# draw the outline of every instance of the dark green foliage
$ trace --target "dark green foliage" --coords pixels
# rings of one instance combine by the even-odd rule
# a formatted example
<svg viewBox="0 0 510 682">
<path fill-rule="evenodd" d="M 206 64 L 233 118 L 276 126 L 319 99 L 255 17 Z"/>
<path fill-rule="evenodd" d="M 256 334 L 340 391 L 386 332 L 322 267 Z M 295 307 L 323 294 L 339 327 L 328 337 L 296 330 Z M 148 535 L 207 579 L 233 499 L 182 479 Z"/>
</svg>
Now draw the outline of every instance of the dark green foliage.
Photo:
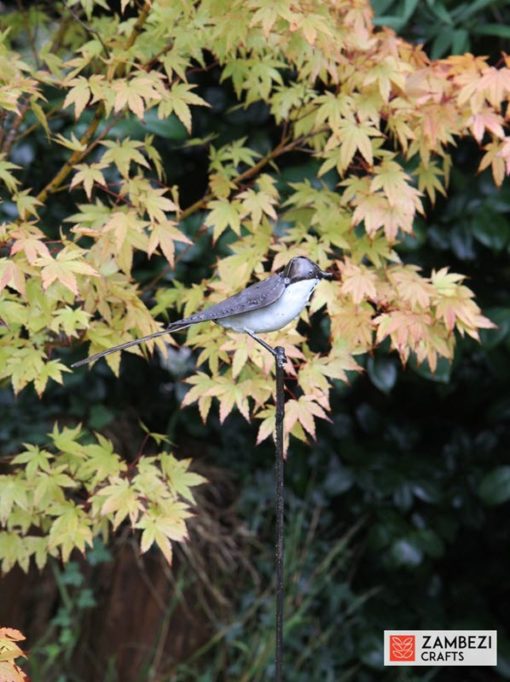
<svg viewBox="0 0 510 682">
<path fill-rule="evenodd" d="M 465 52 L 486 53 L 495 51 L 495 44 L 499 43 L 499 49 L 505 49 L 505 40 L 510 39 L 509 10 L 507 0 L 475 0 L 463 2 L 456 0 L 373 0 L 372 4 L 377 15 L 376 24 L 393 28 L 410 39 L 427 44 L 431 58 L 438 58 L 451 54 L 461 54 Z"/>
</svg>

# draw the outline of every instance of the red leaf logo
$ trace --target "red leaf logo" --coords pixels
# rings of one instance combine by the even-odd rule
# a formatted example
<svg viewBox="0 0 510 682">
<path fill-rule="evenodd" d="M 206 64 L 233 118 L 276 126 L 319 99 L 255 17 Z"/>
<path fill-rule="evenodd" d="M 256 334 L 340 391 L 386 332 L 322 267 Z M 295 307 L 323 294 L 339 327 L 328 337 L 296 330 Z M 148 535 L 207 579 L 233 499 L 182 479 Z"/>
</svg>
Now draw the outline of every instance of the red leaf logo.
<svg viewBox="0 0 510 682">
<path fill-rule="evenodd" d="M 415 635 L 390 635 L 389 640 L 390 661 L 415 661 Z"/>
</svg>

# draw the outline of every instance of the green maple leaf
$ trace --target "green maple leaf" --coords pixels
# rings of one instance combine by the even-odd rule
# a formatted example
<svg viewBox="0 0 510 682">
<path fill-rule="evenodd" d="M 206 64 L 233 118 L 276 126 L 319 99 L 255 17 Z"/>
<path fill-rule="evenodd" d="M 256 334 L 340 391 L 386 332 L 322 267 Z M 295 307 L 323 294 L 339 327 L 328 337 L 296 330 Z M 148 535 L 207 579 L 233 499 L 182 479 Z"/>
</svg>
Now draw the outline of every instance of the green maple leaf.
<svg viewBox="0 0 510 682">
<path fill-rule="evenodd" d="M 48 550 L 60 549 L 63 561 L 66 562 L 74 549 L 77 549 L 84 553 L 87 545 L 92 547 L 93 541 L 93 537 L 90 520 L 81 508 L 70 502 L 66 502 L 65 504 L 54 506 L 51 511 L 56 517 L 51 526 L 48 538 Z"/>
<path fill-rule="evenodd" d="M 21 476 L 3 475 L 0 478 L 0 523 L 5 525 L 14 507 L 18 506 L 24 509 L 28 509 L 28 489 L 27 482 Z"/>
<path fill-rule="evenodd" d="M 240 212 L 241 206 L 240 202 L 218 199 L 210 202 L 208 206 L 210 210 L 205 220 L 205 225 L 213 228 L 213 239 L 216 241 L 229 226 L 239 236 L 241 229 L 241 217 Z"/>
<path fill-rule="evenodd" d="M 99 498 L 106 498 L 102 504 L 101 511 L 101 515 L 113 515 L 113 528 L 117 528 L 124 519 L 129 516 L 131 523 L 134 524 L 143 510 L 143 505 L 139 498 L 137 491 L 135 491 L 128 480 L 121 478 L 112 478 L 112 483 L 100 490 L 97 494 Z"/>
<path fill-rule="evenodd" d="M 101 160 L 104 164 L 114 163 L 123 177 L 128 177 L 130 166 L 132 162 L 144 167 L 149 168 L 150 167 L 147 161 L 139 150 L 144 144 L 136 140 L 126 139 L 119 142 L 109 141 L 104 141 L 100 143 L 107 148 Z"/>
<path fill-rule="evenodd" d="M 191 463 L 191 459 L 178 460 L 172 455 L 164 452 L 160 457 L 162 471 L 164 472 L 169 483 L 173 491 L 190 502 L 194 502 L 194 498 L 190 488 L 207 483 L 207 481 L 203 476 L 189 471 L 189 467 Z"/>
</svg>

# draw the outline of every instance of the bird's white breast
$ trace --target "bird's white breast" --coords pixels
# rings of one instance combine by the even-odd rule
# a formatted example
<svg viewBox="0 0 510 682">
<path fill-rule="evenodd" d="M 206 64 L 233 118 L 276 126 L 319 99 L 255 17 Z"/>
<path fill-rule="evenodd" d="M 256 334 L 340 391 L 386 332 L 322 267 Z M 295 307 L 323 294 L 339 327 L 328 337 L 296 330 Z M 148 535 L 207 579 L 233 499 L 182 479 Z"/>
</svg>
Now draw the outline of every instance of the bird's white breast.
<svg viewBox="0 0 510 682">
<path fill-rule="evenodd" d="M 238 332 L 249 331 L 253 333 L 264 333 L 278 330 L 285 326 L 298 316 L 307 304 L 310 297 L 319 280 L 315 279 L 306 279 L 288 285 L 280 298 L 273 303 L 262 308 L 216 320 L 218 324 Z"/>
</svg>

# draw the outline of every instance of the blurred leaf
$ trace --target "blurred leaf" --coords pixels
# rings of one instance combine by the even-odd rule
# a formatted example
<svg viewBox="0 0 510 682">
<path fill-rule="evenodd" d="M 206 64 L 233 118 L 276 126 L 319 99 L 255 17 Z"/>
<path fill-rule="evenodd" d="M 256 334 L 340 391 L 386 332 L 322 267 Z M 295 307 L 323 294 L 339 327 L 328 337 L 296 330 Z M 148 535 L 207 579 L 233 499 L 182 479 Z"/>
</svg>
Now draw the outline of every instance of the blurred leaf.
<svg viewBox="0 0 510 682">
<path fill-rule="evenodd" d="M 443 22 L 449 25 L 453 25 L 453 21 L 451 16 L 441 0 L 426 0 L 426 3 L 429 8 L 436 17 Z"/>
<path fill-rule="evenodd" d="M 392 358 L 380 357 L 369 357 L 367 364 L 367 372 L 369 377 L 373 384 L 383 392 L 387 394 L 390 393 L 396 382 L 398 373 L 396 363 Z"/>
<path fill-rule="evenodd" d="M 505 25 L 501 24 L 492 24 L 488 23 L 480 25 L 481 26 L 476 25 L 471 29 L 473 34 L 481 35 L 485 35 L 498 37 L 508 39 L 510 39 L 510 26 Z"/>
<path fill-rule="evenodd" d="M 479 487 L 479 495 L 485 503 L 492 506 L 502 504 L 510 499 L 510 466 L 504 465 L 494 469 L 483 477 Z"/>
<path fill-rule="evenodd" d="M 477 213 L 477 217 L 473 221 L 473 233 L 476 239 L 485 246 L 496 251 L 500 251 L 506 248 L 510 242 L 510 224 L 504 215 L 485 207 L 484 207 Z"/>
<path fill-rule="evenodd" d="M 510 336 L 510 308 L 502 308 L 489 308 L 485 311 L 487 315 L 496 325 L 495 329 L 482 330 L 480 334 L 481 341 L 484 347 L 488 349 L 494 348 L 498 346 Z"/>
<path fill-rule="evenodd" d="M 445 358 L 438 358 L 437 367 L 435 371 L 432 371 L 427 361 L 418 365 L 414 356 L 411 356 L 409 363 L 409 367 L 418 375 L 431 381 L 442 383 L 448 383 L 450 379 L 452 366 L 450 361 Z"/>
<path fill-rule="evenodd" d="M 128 116 L 116 124 L 109 133 L 108 138 L 113 139 L 120 137 L 128 136 L 134 139 L 141 140 L 149 133 L 153 133 L 162 138 L 179 142 L 187 139 L 188 135 L 184 126 L 174 113 L 163 119 L 159 119 L 155 110 L 145 112 L 143 119 L 139 119 L 133 116 Z"/>
<path fill-rule="evenodd" d="M 423 561 L 423 554 L 422 550 L 418 545 L 416 541 L 411 539 L 400 539 L 393 544 L 391 548 L 391 556 L 397 565 L 412 567 L 418 566 Z"/>
<path fill-rule="evenodd" d="M 437 34 L 432 42 L 430 53 L 433 59 L 437 59 L 442 57 L 451 49 L 453 38 L 453 32 L 451 26 L 444 27 Z"/>
<path fill-rule="evenodd" d="M 452 16 L 454 16 L 456 21 L 460 22 L 464 21 L 475 14 L 480 12 L 490 6 L 500 4 L 500 0 L 476 0 L 468 2 L 464 2 L 457 8 L 452 11 Z"/>
</svg>

